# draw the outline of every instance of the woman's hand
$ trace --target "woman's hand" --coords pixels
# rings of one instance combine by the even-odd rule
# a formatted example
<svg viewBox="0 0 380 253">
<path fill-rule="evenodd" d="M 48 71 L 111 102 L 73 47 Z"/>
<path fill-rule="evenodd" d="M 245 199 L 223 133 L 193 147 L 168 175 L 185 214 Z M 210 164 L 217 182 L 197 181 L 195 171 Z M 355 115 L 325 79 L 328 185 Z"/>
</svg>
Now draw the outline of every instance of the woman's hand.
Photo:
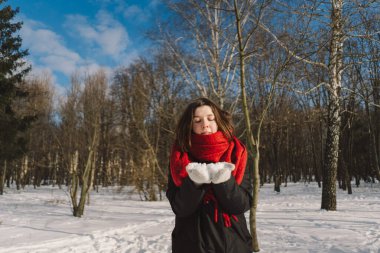
<svg viewBox="0 0 380 253">
<path fill-rule="evenodd" d="M 191 180 L 195 183 L 199 185 L 202 184 L 207 184 L 211 183 L 209 172 L 207 166 L 207 164 L 203 163 L 189 163 L 186 167 L 186 171 L 187 171 Z"/>
<path fill-rule="evenodd" d="M 231 172 L 235 169 L 235 165 L 231 163 L 225 162 L 220 162 L 218 163 L 211 163 L 207 165 L 210 176 L 211 182 L 214 184 L 219 184 L 225 182 L 229 180 L 231 176 Z"/>
</svg>

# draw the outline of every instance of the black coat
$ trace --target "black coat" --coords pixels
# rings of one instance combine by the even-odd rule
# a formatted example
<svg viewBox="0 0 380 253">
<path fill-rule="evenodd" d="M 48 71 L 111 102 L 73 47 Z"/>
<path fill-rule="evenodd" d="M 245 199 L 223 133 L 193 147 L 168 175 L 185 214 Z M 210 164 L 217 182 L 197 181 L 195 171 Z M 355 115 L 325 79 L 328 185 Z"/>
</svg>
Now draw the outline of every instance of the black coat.
<svg viewBox="0 0 380 253">
<path fill-rule="evenodd" d="M 172 233 L 172 253 L 245 253 L 252 252 L 252 239 L 248 230 L 244 213 L 249 210 L 252 201 L 250 180 L 246 169 L 246 173 L 240 186 L 236 182 L 232 176 L 228 181 L 220 184 L 209 184 L 198 187 L 193 183 L 189 177 L 185 178 L 181 186 L 177 187 L 174 183 L 170 174 L 168 180 L 168 187 L 166 195 L 176 216 L 175 221 L 175 227 Z M 218 222 L 214 222 L 214 205 L 212 201 L 204 203 L 203 198 L 206 192 L 211 186 L 218 202 Z M 238 217 L 238 222 L 231 218 L 232 227 L 226 227 L 223 221 L 222 212 Z"/>
</svg>

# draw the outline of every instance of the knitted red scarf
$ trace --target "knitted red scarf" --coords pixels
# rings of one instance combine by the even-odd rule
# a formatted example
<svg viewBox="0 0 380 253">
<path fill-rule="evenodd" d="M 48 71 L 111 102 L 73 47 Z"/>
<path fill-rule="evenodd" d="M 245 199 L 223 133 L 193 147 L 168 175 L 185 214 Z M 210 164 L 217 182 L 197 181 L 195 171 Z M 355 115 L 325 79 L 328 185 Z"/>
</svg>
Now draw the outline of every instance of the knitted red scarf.
<svg viewBox="0 0 380 253">
<path fill-rule="evenodd" d="M 222 162 L 227 162 L 235 164 L 235 168 L 231 173 L 238 185 L 240 185 L 242 181 L 244 174 L 247 161 L 247 152 L 245 147 L 235 136 L 230 142 L 222 132 L 218 131 L 215 134 L 205 135 L 192 134 L 191 139 L 191 146 L 189 152 L 181 152 L 178 147 L 174 144 L 171 155 L 170 164 L 171 176 L 176 186 L 181 186 L 184 178 L 188 176 L 186 169 L 186 166 L 191 162 L 213 163 Z M 218 223 L 218 202 L 210 188 L 205 195 L 203 200 L 205 204 L 209 201 L 213 201 L 215 210 L 214 215 L 214 221 Z M 226 227 L 230 227 L 232 223 L 228 214 L 222 212 L 222 216 L 224 220 L 224 224 Z M 233 215 L 230 216 L 237 221 L 237 217 Z"/>
<path fill-rule="evenodd" d="M 176 186 L 180 186 L 184 178 L 188 176 L 186 169 L 186 166 L 191 162 L 213 163 L 222 162 L 227 162 L 235 164 L 235 168 L 232 172 L 232 176 L 234 176 L 237 183 L 241 184 L 244 175 L 247 159 L 247 152 L 245 147 L 235 136 L 231 142 L 229 142 L 225 135 L 221 131 L 217 131 L 215 134 L 205 135 L 192 134 L 190 151 L 182 153 L 176 145 L 173 146 L 170 162 L 170 167 L 172 178 Z"/>
</svg>

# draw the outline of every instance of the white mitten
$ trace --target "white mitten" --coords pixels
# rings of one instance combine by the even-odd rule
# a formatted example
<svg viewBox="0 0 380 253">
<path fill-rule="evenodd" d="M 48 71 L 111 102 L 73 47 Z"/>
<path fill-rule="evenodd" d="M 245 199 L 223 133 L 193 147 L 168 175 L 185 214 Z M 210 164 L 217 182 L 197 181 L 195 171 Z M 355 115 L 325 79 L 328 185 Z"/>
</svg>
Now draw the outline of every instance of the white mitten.
<svg viewBox="0 0 380 253">
<path fill-rule="evenodd" d="M 188 172 L 190 179 L 194 182 L 198 184 L 206 184 L 211 183 L 210 177 L 207 169 L 207 165 L 204 163 L 189 163 L 186 167 L 186 171 Z"/>
<path fill-rule="evenodd" d="M 217 172 L 223 168 L 224 166 L 224 162 L 219 162 L 217 163 L 211 163 L 207 164 L 207 168 L 209 172 L 210 178 L 212 180 Z"/>
<path fill-rule="evenodd" d="M 217 170 L 213 175 L 211 178 L 212 183 L 217 184 L 225 182 L 230 179 L 231 175 L 231 170 L 232 172 L 235 168 L 235 165 L 231 163 L 224 162 L 220 162 L 220 163 L 213 164 L 215 165 L 213 166 L 217 168 Z"/>
</svg>

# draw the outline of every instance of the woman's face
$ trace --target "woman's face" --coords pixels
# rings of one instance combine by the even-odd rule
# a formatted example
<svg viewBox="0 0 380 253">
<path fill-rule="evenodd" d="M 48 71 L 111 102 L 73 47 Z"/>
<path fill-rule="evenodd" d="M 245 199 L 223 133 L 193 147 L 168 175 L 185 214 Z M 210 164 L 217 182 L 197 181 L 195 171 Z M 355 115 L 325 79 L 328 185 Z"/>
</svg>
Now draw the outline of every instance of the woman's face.
<svg viewBox="0 0 380 253">
<path fill-rule="evenodd" d="M 212 134 L 217 132 L 218 128 L 217 124 L 215 120 L 215 116 L 210 106 L 204 105 L 197 108 L 196 109 L 194 113 L 192 129 L 195 134 L 201 134 L 205 135 Z"/>
</svg>

